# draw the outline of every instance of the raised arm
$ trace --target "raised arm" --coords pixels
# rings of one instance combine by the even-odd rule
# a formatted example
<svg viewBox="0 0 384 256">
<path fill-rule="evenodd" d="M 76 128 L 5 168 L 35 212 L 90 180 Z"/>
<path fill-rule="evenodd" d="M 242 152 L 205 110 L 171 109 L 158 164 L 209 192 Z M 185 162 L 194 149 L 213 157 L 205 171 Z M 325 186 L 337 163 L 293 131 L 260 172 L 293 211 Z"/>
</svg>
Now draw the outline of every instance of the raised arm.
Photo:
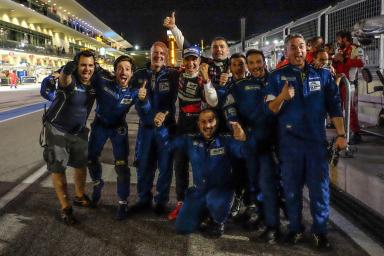
<svg viewBox="0 0 384 256">
<path fill-rule="evenodd" d="M 179 49 L 182 49 L 190 47 L 191 45 L 184 37 L 181 31 L 176 25 L 175 12 L 172 12 L 171 16 L 166 17 L 163 22 L 163 26 L 170 30 L 174 37 L 175 37 L 176 43 Z"/>
<path fill-rule="evenodd" d="M 72 82 L 72 73 L 74 73 L 76 71 L 77 67 L 77 63 L 74 61 L 70 61 L 64 66 L 60 74 L 59 79 L 59 86 L 62 87 L 68 87 Z"/>
</svg>

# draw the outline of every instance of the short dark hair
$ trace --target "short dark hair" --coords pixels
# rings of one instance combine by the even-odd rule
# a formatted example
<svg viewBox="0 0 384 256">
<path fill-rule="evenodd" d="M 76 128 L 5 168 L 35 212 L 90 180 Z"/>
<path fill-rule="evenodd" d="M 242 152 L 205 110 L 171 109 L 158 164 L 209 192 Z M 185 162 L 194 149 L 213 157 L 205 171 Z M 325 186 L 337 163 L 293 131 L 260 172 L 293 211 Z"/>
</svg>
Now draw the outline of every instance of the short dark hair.
<svg viewBox="0 0 384 256">
<path fill-rule="evenodd" d="M 129 56 L 125 55 L 122 55 L 120 56 L 115 60 L 113 64 L 114 70 L 115 72 L 117 67 L 120 62 L 125 61 L 129 62 L 131 65 L 131 67 L 132 73 L 135 69 L 135 63 L 133 58 Z"/>
<path fill-rule="evenodd" d="M 197 121 L 201 120 L 200 119 L 200 116 L 205 113 L 209 113 L 207 112 L 213 113 L 218 124 L 219 119 L 218 121 L 218 115 L 215 109 L 211 108 L 207 107 L 209 108 L 206 108 L 200 111 L 198 120 Z"/>
<path fill-rule="evenodd" d="M 227 39 L 221 36 L 218 36 L 214 38 L 213 39 L 211 42 L 211 44 L 216 41 L 224 41 L 225 42 L 227 46 L 229 46 L 228 43 Z"/>
<path fill-rule="evenodd" d="M 284 42 L 285 47 L 287 46 L 290 41 L 291 40 L 297 38 L 301 38 L 307 45 L 307 42 L 306 42 L 304 37 L 301 34 L 297 33 L 292 33 L 294 34 L 290 34 L 285 37 Z"/>
<path fill-rule="evenodd" d="M 353 41 L 352 36 L 350 31 L 342 30 L 343 31 L 339 31 L 336 33 L 336 37 L 345 38 L 346 38 L 347 41 L 352 43 Z"/>
<path fill-rule="evenodd" d="M 318 49 L 318 50 L 314 52 L 313 57 L 316 58 L 317 58 L 317 56 L 318 54 L 323 52 L 328 54 L 326 50 L 323 48 L 322 48 Z"/>
<path fill-rule="evenodd" d="M 264 51 L 253 49 L 251 49 L 247 51 L 246 54 L 246 58 L 248 58 L 248 56 L 253 55 L 255 54 L 260 55 L 262 56 L 264 63 L 265 61 L 265 56 L 263 52 Z"/>
<path fill-rule="evenodd" d="M 93 57 L 94 61 L 94 63 L 96 62 L 96 58 L 94 52 L 90 50 L 84 50 L 79 52 L 75 55 L 74 60 L 77 64 L 78 63 L 80 59 L 81 56 L 86 57 Z"/>
<path fill-rule="evenodd" d="M 243 58 L 246 62 L 246 56 L 245 58 L 244 54 L 240 53 L 235 53 L 231 55 L 230 58 L 230 64 L 233 58 L 234 59 Z"/>
</svg>

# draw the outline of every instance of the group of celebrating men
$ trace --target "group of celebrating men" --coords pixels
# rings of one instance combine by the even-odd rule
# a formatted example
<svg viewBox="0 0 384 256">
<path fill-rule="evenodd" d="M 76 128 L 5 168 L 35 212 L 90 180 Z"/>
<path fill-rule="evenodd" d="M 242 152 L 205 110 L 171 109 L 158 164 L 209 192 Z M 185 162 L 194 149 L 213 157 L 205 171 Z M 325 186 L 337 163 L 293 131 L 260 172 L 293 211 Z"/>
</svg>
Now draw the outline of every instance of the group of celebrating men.
<svg viewBox="0 0 384 256">
<path fill-rule="evenodd" d="M 92 51 L 81 51 L 60 70 L 44 80 L 42 93 L 53 102 L 44 116 L 45 144 L 44 155 L 62 211 L 61 216 L 65 223 L 71 225 L 77 223 L 68 196 L 65 170 L 68 165 L 74 168 L 75 194 L 73 205 L 85 207 L 97 207 L 104 184 L 99 156 L 108 138 L 112 143 L 117 179 L 118 204 L 116 218 L 120 220 L 126 219 L 130 210 L 136 212 L 152 209 L 158 214 L 166 214 L 173 172 L 175 170 L 177 202 L 175 209 L 168 214 L 169 220 L 175 220 L 176 233 L 188 234 L 200 229 L 213 237 L 220 237 L 224 232 L 224 226 L 229 217 L 239 218 L 241 202 L 247 207 L 241 217 L 247 229 L 256 230 L 263 221 L 265 229 L 260 238 L 269 243 L 276 243 L 280 238 L 279 207 L 283 197 L 285 212 L 289 222 L 285 241 L 291 244 L 299 243 L 303 239 L 304 227 L 302 223 L 302 192 L 304 184 L 308 187 L 309 192 L 313 240 L 317 248 L 331 248 L 327 236 L 327 225 L 329 214 L 329 181 L 325 121 L 328 115 L 336 128 L 337 136 L 335 145 L 339 150 L 347 147 L 339 91 L 331 72 L 327 69 L 306 63 L 306 42 L 300 34 L 289 34 L 285 39 L 285 54 L 288 64 L 268 73 L 263 52 L 258 50 L 248 50 L 245 55 L 236 52 L 229 58 L 228 44 L 223 37 L 216 37 L 211 43 L 212 58 L 202 57 L 199 48 L 189 44 L 177 27 L 174 13 L 169 17 L 165 17 L 163 25 L 172 32 L 183 55 L 182 70 L 166 67 L 168 48 L 163 42 L 155 42 L 150 49 L 150 62 L 146 67 L 136 70 L 133 59 L 128 56 L 119 56 L 114 63 L 114 75 L 98 67 Z M 125 116 L 133 105 L 140 119 L 135 152 L 137 171 L 137 202 L 128 209 L 128 201 L 130 190 L 130 170 L 128 166 L 128 129 Z M 84 192 L 87 166 L 93 182 L 93 189 L 91 199 Z M 89 138 L 86 122 L 95 100 L 97 104 Z M 159 170 L 155 195 L 151 192 L 156 170 Z M 189 187 L 189 162 L 192 168 L 193 186 Z M 49 86 L 54 87 L 56 78 L 59 84 L 54 93 L 49 94 Z M 176 122 L 176 100 L 180 109 Z"/>
</svg>

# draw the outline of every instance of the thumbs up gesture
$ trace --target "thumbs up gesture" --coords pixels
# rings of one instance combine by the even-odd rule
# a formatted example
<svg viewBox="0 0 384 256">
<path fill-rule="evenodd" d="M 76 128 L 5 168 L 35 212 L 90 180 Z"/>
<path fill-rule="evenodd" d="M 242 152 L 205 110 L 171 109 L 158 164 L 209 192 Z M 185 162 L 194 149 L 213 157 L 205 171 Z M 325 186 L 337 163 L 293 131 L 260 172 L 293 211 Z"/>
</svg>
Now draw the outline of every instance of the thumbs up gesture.
<svg viewBox="0 0 384 256">
<path fill-rule="evenodd" d="M 165 120 L 165 119 L 169 112 L 167 110 L 164 114 L 163 112 L 158 112 L 155 117 L 154 120 L 155 126 L 158 127 L 162 126 L 162 125 Z"/>
<path fill-rule="evenodd" d="M 138 92 L 138 97 L 140 101 L 144 101 L 146 97 L 147 91 L 146 86 L 147 80 L 145 80 L 140 88 Z"/>
<path fill-rule="evenodd" d="M 232 127 L 233 133 L 233 137 L 237 140 L 241 141 L 245 141 L 246 140 L 246 136 L 244 131 L 241 126 L 238 122 L 230 122 L 230 123 Z"/>
<path fill-rule="evenodd" d="M 289 85 L 288 81 L 285 81 L 284 87 L 282 89 L 281 93 L 280 93 L 282 97 L 284 100 L 288 100 L 292 99 L 295 95 L 295 91 L 294 87 Z"/>
<path fill-rule="evenodd" d="M 167 29 L 171 29 L 176 25 L 175 22 L 175 12 L 172 12 L 171 16 L 170 17 L 166 17 L 163 22 L 163 26 L 167 28 Z"/>
</svg>

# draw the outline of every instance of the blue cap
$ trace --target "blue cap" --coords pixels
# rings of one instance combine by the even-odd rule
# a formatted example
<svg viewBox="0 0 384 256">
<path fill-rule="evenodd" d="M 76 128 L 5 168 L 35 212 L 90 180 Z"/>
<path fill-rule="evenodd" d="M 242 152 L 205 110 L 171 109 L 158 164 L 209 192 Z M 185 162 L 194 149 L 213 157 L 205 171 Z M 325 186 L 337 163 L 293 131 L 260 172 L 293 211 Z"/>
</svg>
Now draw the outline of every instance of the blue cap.
<svg viewBox="0 0 384 256">
<path fill-rule="evenodd" d="M 194 56 L 198 58 L 200 57 L 200 51 L 199 47 L 193 46 L 191 46 L 191 47 L 183 49 L 183 58 L 185 58 L 189 56 Z"/>
</svg>

